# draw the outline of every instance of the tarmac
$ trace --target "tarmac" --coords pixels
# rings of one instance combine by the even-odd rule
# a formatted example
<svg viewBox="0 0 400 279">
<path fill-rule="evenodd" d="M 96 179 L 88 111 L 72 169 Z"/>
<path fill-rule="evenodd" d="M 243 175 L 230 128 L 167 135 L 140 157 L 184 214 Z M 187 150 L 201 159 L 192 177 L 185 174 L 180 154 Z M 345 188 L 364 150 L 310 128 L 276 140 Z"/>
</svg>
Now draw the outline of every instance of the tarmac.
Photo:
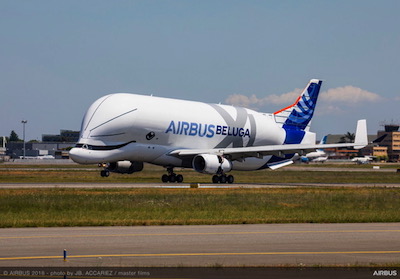
<svg viewBox="0 0 400 279">
<path fill-rule="evenodd" d="M 119 227 L 73 227 L 51 228 L 10 228 L 0 229 L 0 267 L 21 266 L 87 266 L 135 266 L 158 267 L 202 267 L 219 266 L 230 267 L 235 266 L 244 267 L 274 266 L 339 265 L 361 265 L 395 263 L 400 263 L 400 223 L 368 223 L 366 224 L 268 224 L 246 225 L 179 226 Z M 64 249 L 67 257 L 64 262 Z"/>
</svg>

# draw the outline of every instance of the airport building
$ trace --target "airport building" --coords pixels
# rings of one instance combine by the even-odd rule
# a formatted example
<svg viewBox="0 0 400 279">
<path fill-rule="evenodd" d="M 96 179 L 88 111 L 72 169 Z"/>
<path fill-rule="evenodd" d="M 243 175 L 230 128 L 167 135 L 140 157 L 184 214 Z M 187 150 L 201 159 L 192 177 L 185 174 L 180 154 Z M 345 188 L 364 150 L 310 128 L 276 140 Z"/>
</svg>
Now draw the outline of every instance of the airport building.
<svg viewBox="0 0 400 279">
<path fill-rule="evenodd" d="M 42 142 L 78 142 L 80 133 L 79 131 L 65 130 L 60 130 L 60 134 L 59 135 L 47 134 L 43 134 L 42 137 Z"/>
<path fill-rule="evenodd" d="M 73 147 L 76 143 L 71 143 L 63 142 L 65 143 L 57 142 L 41 142 L 37 143 L 27 142 L 25 145 L 25 156 L 29 157 L 52 156 L 57 159 L 69 159 L 68 153 L 69 149 Z M 24 154 L 23 146 L 23 142 L 11 142 L 7 144 L 6 155 L 12 158 L 21 158 Z"/>
<path fill-rule="evenodd" d="M 384 125 L 384 130 L 380 131 L 378 131 L 377 136 L 379 140 L 377 143 L 379 148 L 386 148 L 387 155 L 388 161 L 395 162 L 399 162 L 400 160 L 400 135 L 399 128 L 400 126 L 395 124 L 387 124 L 389 125 Z"/>
<path fill-rule="evenodd" d="M 400 162 L 400 136 L 399 125 L 391 124 L 384 125 L 384 130 L 377 131 L 377 135 L 369 135 L 368 138 L 369 145 L 364 148 L 360 150 L 353 149 L 349 148 L 334 148 L 324 150 L 330 154 L 329 159 L 338 159 L 347 160 L 359 156 L 372 156 L 379 161 Z M 345 139 L 345 135 L 328 135 L 327 142 L 328 143 L 349 142 L 349 139 Z"/>
<path fill-rule="evenodd" d="M 47 156 L 50 158 L 54 157 L 56 159 L 69 159 L 69 150 L 74 147 L 76 143 L 79 139 L 79 131 L 61 130 L 59 135 L 42 135 L 42 142 L 25 142 L 25 157 L 36 157 Z M 3 156 L 12 159 L 20 158 L 24 156 L 24 144 L 21 140 L 17 142 L 8 142 Z"/>
<path fill-rule="evenodd" d="M 1 140 L 0 147 L 0 157 L 5 156 L 6 152 L 6 146 L 7 140 L 6 142 L 6 137 L 2 136 L 1 138 L 0 136 L 0 142 Z"/>
<path fill-rule="evenodd" d="M 360 150 L 352 148 L 331 148 L 323 150 L 328 154 L 329 154 L 329 159 L 340 160 L 350 160 L 351 158 L 360 156 Z M 349 143 L 354 141 L 354 138 L 347 138 L 346 135 L 342 134 L 331 134 L 327 136 L 326 144 L 343 143 Z M 368 135 L 368 142 L 372 141 L 375 137 L 374 135 Z"/>
</svg>

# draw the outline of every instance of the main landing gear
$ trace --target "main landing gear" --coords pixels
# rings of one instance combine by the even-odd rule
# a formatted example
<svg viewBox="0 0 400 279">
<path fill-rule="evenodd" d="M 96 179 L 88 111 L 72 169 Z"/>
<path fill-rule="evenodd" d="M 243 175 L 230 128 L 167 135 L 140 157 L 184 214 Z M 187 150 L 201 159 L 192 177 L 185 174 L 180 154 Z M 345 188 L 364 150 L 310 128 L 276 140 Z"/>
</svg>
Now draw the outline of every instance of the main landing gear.
<svg viewBox="0 0 400 279">
<path fill-rule="evenodd" d="M 161 179 L 163 183 L 182 183 L 183 181 L 183 177 L 181 174 L 177 174 L 173 172 L 173 168 L 168 166 L 167 170 L 168 174 L 166 174 L 162 175 Z M 216 184 L 220 183 L 223 184 L 228 183 L 230 184 L 234 183 L 234 176 L 230 175 L 222 174 L 217 174 L 212 176 L 212 183 Z"/>
<path fill-rule="evenodd" d="M 212 182 L 215 184 L 219 183 L 223 184 L 227 183 L 232 184 L 234 181 L 234 177 L 231 175 L 222 174 L 220 175 L 214 175 L 212 178 Z"/>
<path fill-rule="evenodd" d="M 173 168 L 167 168 L 167 170 L 168 174 L 163 174 L 161 178 L 162 182 L 166 183 L 168 182 L 173 183 L 177 182 L 178 183 L 182 183 L 183 181 L 183 176 L 180 174 L 176 174 L 173 172 Z"/>
</svg>

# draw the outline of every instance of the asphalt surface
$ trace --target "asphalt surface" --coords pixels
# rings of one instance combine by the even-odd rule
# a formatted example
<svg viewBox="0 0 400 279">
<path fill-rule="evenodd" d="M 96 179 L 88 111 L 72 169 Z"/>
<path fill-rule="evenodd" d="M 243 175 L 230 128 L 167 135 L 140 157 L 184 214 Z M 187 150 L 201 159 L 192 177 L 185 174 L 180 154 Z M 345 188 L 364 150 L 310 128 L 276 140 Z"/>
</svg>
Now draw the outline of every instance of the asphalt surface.
<svg viewBox="0 0 400 279">
<path fill-rule="evenodd" d="M 400 223 L 371 223 L 367 224 L 277 224 L 243 225 L 193 226 L 115 227 L 77 227 L 55 228 L 20 228 L 0 229 L 0 267 L 11 266 L 93 266 L 97 267 L 108 266 L 184 267 L 211 266 L 272 266 L 293 265 L 297 266 L 308 265 L 358 265 L 376 263 L 384 264 L 391 263 L 400 263 Z M 65 248 L 67 257 L 65 262 L 62 256 Z"/>
</svg>

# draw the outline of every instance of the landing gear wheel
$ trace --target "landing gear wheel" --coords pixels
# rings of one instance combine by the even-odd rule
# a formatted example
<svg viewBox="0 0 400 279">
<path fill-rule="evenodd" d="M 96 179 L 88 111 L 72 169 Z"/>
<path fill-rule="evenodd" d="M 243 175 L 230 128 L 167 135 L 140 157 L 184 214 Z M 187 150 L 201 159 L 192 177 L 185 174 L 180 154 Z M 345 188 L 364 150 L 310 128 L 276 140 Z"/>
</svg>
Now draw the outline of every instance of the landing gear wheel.
<svg viewBox="0 0 400 279">
<path fill-rule="evenodd" d="M 179 174 L 179 175 L 176 176 L 176 180 L 178 183 L 182 183 L 183 181 L 183 176 Z"/>
<path fill-rule="evenodd" d="M 225 184 L 227 181 L 227 177 L 225 175 L 221 175 L 219 178 L 221 184 Z"/>
<path fill-rule="evenodd" d="M 234 182 L 234 177 L 232 175 L 228 175 L 227 177 L 227 181 L 230 185 L 231 184 Z"/>
<path fill-rule="evenodd" d="M 212 181 L 214 184 L 219 183 L 219 177 L 216 175 L 215 174 L 212 178 Z"/>
<path fill-rule="evenodd" d="M 169 182 L 173 183 L 176 182 L 176 176 L 177 175 L 173 174 L 169 176 Z"/>
<path fill-rule="evenodd" d="M 162 182 L 166 183 L 169 182 L 169 176 L 166 174 L 162 175 L 162 179 L 161 177 Z"/>
<path fill-rule="evenodd" d="M 101 177 L 109 177 L 110 173 L 108 170 L 102 170 L 100 173 Z"/>
</svg>

